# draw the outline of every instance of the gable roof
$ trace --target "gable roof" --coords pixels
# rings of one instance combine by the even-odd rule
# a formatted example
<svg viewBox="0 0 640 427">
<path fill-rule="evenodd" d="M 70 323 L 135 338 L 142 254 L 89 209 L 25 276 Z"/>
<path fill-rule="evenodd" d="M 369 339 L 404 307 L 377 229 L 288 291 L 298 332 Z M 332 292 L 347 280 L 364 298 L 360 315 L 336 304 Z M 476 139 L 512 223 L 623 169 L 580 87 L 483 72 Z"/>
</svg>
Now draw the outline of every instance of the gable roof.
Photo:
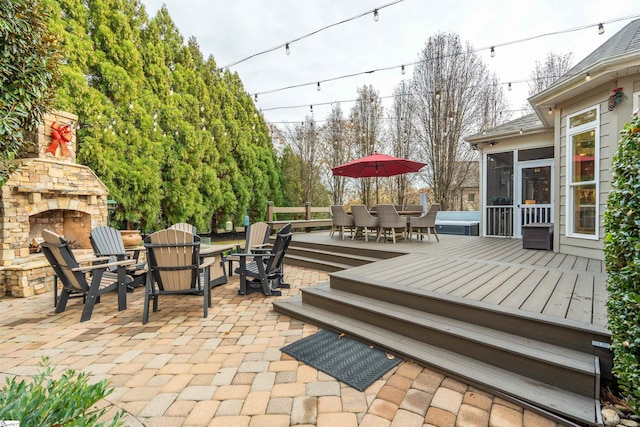
<svg viewBox="0 0 640 427">
<path fill-rule="evenodd" d="M 636 19 L 628 24 L 606 41 L 599 47 L 569 70 L 556 82 L 549 87 L 561 85 L 566 80 L 575 75 L 581 75 L 598 63 L 611 58 L 625 55 L 633 52 L 640 51 L 640 19 Z"/>
<path fill-rule="evenodd" d="M 640 64 L 640 19 L 636 19 L 628 24 L 572 68 L 559 80 L 541 92 L 529 98 L 529 102 L 536 111 L 541 120 L 547 124 L 552 125 L 553 116 L 546 117 L 545 112 L 550 108 L 554 108 L 556 104 L 564 102 L 591 89 L 605 84 L 618 78 L 619 73 L 635 72 Z M 584 79 L 588 73 L 590 79 Z"/>
<path fill-rule="evenodd" d="M 477 143 L 488 142 L 506 138 L 509 137 L 529 135 L 547 132 L 551 132 L 551 128 L 545 126 L 535 113 L 531 113 L 514 120 L 507 122 L 482 132 L 463 138 L 470 143 Z"/>
</svg>

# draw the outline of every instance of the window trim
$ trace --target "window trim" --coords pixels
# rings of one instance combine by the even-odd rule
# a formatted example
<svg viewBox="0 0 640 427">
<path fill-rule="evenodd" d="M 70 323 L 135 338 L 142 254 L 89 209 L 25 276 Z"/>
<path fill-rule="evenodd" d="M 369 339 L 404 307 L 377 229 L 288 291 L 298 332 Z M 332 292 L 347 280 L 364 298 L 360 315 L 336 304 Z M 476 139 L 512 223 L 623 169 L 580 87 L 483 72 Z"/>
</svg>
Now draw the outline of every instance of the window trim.
<svg viewBox="0 0 640 427">
<path fill-rule="evenodd" d="M 567 237 L 578 238 L 592 240 L 599 240 L 600 222 L 600 124 L 600 105 L 597 104 L 567 116 L 566 121 L 566 173 L 565 177 L 566 191 L 565 197 L 566 203 L 566 226 L 565 233 Z M 594 140 L 594 179 L 590 181 L 573 182 L 573 142 L 572 137 L 577 134 L 583 133 L 591 130 L 595 131 Z M 595 184 L 596 193 L 595 208 L 595 234 L 574 233 L 574 202 L 573 191 L 576 187 Z M 596 110 L 596 120 L 578 126 L 574 128 L 570 128 L 570 119 L 578 115 L 583 114 L 594 109 Z"/>
</svg>

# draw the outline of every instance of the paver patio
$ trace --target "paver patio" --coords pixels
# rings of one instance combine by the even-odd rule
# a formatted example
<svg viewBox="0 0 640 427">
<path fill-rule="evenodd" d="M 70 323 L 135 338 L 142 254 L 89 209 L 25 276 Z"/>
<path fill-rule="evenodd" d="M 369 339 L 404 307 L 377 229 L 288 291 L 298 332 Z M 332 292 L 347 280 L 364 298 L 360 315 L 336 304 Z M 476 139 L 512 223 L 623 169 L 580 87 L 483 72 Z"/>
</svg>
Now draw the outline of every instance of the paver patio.
<svg viewBox="0 0 640 427">
<path fill-rule="evenodd" d="M 89 322 L 80 323 L 80 300 L 72 300 L 64 313 L 54 314 L 51 294 L 25 298 L 0 298 L 0 377 L 14 376 L 27 377 L 38 371 L 41 357 L 48 356 L 58 372 L 67 368 L 91 372 L 95 381 L 106 378 L 115 390 L 102 404 L 109 406 L 110 413 L 122 409 L 126 412 L 125 425 L 130 426 L 326 426 L 557 426 L 554 421 L 409 361 L 405 361 L 361 393 L 329 376 L 297 361 L 278 351 L 281 347 L 318 331 L 317 327 L 275 312 L 271 306 L 276 297 L 266 298 L 259 294 L 237 296 L 238 278 L 234 275 L 227 284 L 213 289 L 211 310 L 207 319 L 203 319 L 198 296 L 167 296 L 160 302 L 160 312 L 150 314 L 149 324 L 142 325 L 143 292 L 140 288 L 128 295 L 128 310 L 121 312 L 116 311 L 116 295 L 105 295 Z M 298 294 L 299 289 L 329 279 L 325 272 L 285 265 L 285 275 L 292 289 L 283 289 L 282 299 Z"/>
</svg>

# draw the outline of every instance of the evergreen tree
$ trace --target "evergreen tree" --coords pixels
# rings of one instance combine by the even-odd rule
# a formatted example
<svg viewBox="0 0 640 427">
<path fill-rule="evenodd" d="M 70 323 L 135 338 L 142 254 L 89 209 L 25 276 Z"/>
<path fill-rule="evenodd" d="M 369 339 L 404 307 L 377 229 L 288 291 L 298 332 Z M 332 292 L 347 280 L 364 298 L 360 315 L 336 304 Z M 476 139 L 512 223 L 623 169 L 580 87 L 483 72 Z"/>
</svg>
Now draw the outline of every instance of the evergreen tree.
<svg viewBox="0 0 640 427">
<path fill-rule="evenodd" d="M 34 131 L 46 112 L 53 106 L 54 94 L 59 75 L 58 69 L 59 61 L 58 43 L 47 25 L 47 18 L 50 9 L 47 4 L 43 4 L 38 0 L 12 0 L 0 2 L 0 86 L 1 90 L 0 95 L 0 185 L 4 183 L 12 169 L 11 163 L 24 143 L 24 131 Z"/>
</svg>

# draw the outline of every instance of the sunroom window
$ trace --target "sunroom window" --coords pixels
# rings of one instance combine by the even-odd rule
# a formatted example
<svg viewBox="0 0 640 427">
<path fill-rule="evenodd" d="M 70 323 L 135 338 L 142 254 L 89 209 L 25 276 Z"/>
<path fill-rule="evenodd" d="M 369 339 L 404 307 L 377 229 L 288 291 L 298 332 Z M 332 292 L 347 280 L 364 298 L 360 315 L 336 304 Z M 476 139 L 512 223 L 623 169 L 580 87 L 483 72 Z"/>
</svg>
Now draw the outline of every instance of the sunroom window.
<svg viewBox="0 0 640 427">
<path fill-rule="evenodd" d="M 599 176 L 598 172 L 599 158 L 599 108 L 596 106 L 567 117 L 567 236 L 598 239 L 598 220 L 599 214 L 598 210 Z"/>
</svg>

